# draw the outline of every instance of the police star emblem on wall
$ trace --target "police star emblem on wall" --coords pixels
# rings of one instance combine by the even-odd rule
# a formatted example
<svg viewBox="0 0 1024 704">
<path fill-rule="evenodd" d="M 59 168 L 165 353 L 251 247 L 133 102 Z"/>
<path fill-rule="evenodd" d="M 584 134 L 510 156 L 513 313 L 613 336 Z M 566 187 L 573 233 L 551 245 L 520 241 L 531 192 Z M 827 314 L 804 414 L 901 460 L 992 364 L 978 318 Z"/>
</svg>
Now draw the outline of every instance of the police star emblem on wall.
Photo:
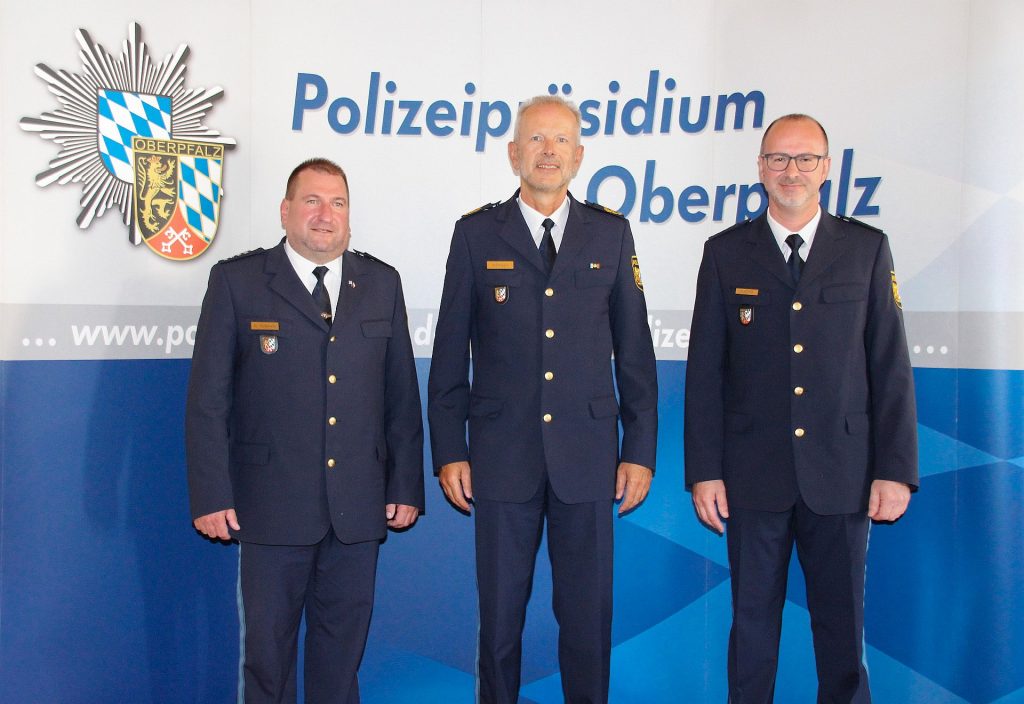
<svg viewBox="0 0 1024 704">
<path fill-rule="evenodd" d="M 58 154 L 35 179 L 37 185 L 82 183 L 81 211 L 76 221 L 80 229 L 86 229 L 109 209 L 117 206 L 132 244 L 145 244 L 160 256 L 174 260 L 194 259 L 208 248 L 216 232 L 223 195 L 224 149 L 235 145 L 235 140 L 201 124 L 214 101 L 224 96 L 222 87 L 185 89 L 189 46 L 182 44 L 158 64 L 151 58 L 138 23 L 131 23 L 119 57 L 113 57 L 82 28 L 75 33 L 81 49 L 82 73 L 70 73 L 37 63 L 35 71 L 62 106 L 37 118 L 22 117 L 20 127 L 62 147 Z"/>
</svg>

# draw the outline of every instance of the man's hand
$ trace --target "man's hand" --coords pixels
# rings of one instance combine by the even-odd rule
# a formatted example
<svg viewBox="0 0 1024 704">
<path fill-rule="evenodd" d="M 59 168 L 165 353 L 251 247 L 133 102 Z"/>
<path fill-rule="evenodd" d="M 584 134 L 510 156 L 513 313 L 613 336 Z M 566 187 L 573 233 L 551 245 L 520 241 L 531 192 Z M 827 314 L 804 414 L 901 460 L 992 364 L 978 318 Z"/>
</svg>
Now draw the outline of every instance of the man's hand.
<svg viewBox="0 0 1024 704">
<path fill-rule="evenodd" d="M 653 476 L 653 470 L 638 464 L 623 462 L 617 467 L 616 482 L 616 490 L 615 499 L 621 502 L 618 512 L 619 517 L 626 514 L 642 502 L 647 496 Z"/>
<path fill-rule="evenodd" d="M 868 517 L 873 520 L 880 521 L 895 521 L 903 515 L 908 507 L 911 494 L 910 487 L 902 482 L 877 479 L 871 483 L 868 510 Z"/>
<path fill-rule="evenodd" d="M 440 470 L 438 476 L 439 483 L 449 501 L 457 508 L 467 513 L 471 512 L 469 502 L 473 500 L 470 464 L 466 461 L 459 461 L 443 465 Z"/>
<path fill-rule="evenodd" d="M 208 538 L 229 541 L 231 537 L 228 531 L 228 526 L 235 531 L 240 530 L 240 525 L 238 524 L 235 510 L 232 508 L 204 515 L 194 519 L 193 524 L 196 529 Z"/>
<path fill-rule="evenodd" d="M 698 517 L 700 521 L 721 535 L 724 531 L 724 526 L 721 519 L 729 517 L 729 512 L 724 481 L 720 480 L 708 480 L 692 484 L 692 500 Z"/>
<path fill-rule="evenodd" d="M 408 528 L 415 522 L 419 514 L 419 508 L 412 506 L 392 503 L 386 505 L 386 515 L 388 527 L 397 530 Z"/>
</svg>

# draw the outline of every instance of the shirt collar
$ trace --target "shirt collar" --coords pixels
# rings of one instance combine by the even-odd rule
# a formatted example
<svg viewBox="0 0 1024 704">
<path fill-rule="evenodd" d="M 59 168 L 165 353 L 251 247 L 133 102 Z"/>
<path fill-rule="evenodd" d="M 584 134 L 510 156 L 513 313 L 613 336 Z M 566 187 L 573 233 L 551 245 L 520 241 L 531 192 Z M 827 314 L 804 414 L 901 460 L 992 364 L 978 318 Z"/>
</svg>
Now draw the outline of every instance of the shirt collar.
<svg viewBox="0 0 1024 704">
<path fill-rule="evenodd" d="M 806 261 L 809 255 L 814 237 L 822 216 L 822 211 L 820 205 L 814 216 L 801 229 L 794 231 L 788 229 L 776 221 L 768 211 L 767 218 L 769 226 L 784 257 L 788 260 L 791 250 L 785 239 L 791 234 L 798 234 L 803 239 L 803 243 L 799 250 L 801 258 Z"/>
<path fill-rule="evenodd" d="M 294 270 L 309 292 L 312 292 L 317 280 L 312 270 L 320 265 L 307 259 L 297 252 L 290 244 L 286 238 L 284 244 L 285 252 Z M 337 290 L 340 286 L 342 263 L 342 256 L 322 265 L 328 267 L 328 272 L 324 278 L 329 290 L 333 289 L 332 303 L 337 300 Z M 335 286 L 331 286 L 332 282 L 337 282 Z"/>
<path fill-rule="evenodd" d="M 549 217 L 554 223 L 552 230 L 552 236 L 556 247 L 556 251 L 560 249 L 561 242 L 570 209 L 570 200 L 567 194 L 561 205 L 550 215 L 544 215 L 525 203 L 521 197 L 517 197 L 517 202 L 535 243 L 539 247 L 543 234 L 543 221 Z"/>
</svg>

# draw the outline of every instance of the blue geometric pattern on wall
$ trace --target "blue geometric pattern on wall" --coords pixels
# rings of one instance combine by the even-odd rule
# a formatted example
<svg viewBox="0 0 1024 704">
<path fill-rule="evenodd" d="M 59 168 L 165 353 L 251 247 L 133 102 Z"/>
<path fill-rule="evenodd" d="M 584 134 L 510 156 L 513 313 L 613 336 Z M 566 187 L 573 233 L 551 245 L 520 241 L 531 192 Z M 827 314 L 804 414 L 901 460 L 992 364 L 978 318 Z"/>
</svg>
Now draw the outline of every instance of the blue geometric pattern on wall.
<svg viewBox="0 0 1024 704">
<path fill-rule="evenodd" d="M 18 409 L 0 430 L 3 453 L 0 561 L 0 702 L 231 702 L 237 676 L 236 549 L 207 543 L 189 525 L 181 429 L 188 361 L 0 362 L 4 407 Z M 866 599 L 866 650 L 875 700 L 881 704 L 1024 704 L 1024 372 L 916 369 L 922 484 L 906 517 L 893 526 L 872 527 Z M 683 485 L 682 410 L 684 362 L 658 363 L 661 390 L 659 464 L 650 496 L 640 509 L 616 522 L 615 610 L 611 688 L 611 704 L 724 703 L 726 648 L 731 614 L 725 540 L 698 525 Z M 448 507 L 428 470 L 427 513 L 412 531 L 391 535 L 381 551 L 376 608 L 360 679 L 364 703 L 456 704 L 473 701 L 477 620 L 472 520 Z M 542 545 L 525 629 L 522 703 L 561 703 L 547 548 Z M 776 703 L 798 704 L 815 700 L 816 679 L 802 576 L 794 560 L 784 620 Z M 422 388 L 430 360 L 416 360 Z M 55 413 L 54 398 L 70 405 Z"/>
</svg>

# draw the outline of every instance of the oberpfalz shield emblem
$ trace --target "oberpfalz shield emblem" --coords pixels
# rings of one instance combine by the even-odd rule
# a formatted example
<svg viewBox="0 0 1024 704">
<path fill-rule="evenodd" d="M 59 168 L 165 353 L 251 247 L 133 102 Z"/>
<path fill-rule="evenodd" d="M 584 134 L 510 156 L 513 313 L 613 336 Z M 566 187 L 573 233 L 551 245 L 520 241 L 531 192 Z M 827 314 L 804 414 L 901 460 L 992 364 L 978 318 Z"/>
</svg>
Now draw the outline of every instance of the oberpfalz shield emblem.
<svg viewBox="0 0 1024 704">
<path fill-rule="evenodd" d="M 752 323 L 754 311 L 753 310 L 753 306 L 745 305 L 739 307 L 739 322 L 744 326 L 750 325 Z"/>
<path fill-rule="evenodd" d="M 494 287 L 494 300 L 500 304 L 504 304 L 508 299 L 509 293 L 509 289 L 507 285 L 503 285 Z"/>
<path fill-rule="evenodd" d="M 260 335 L 260 343 L 261 349 L 264 354 L 273 354 L 277 352 L 279 348 L 279 343 L 277 335 Z"/>
<path fill-rule="evenodd" d="M 210 245 L 218 227 L 220 200 L 223 194 L 222 186 L 224 146 L 219 144 L 174 140 L 151 139 L 136 137 L 133 141 L 135 234 L 155 252 L 168 259 L 185 260 L 197 257 Z"/>
</svg>

